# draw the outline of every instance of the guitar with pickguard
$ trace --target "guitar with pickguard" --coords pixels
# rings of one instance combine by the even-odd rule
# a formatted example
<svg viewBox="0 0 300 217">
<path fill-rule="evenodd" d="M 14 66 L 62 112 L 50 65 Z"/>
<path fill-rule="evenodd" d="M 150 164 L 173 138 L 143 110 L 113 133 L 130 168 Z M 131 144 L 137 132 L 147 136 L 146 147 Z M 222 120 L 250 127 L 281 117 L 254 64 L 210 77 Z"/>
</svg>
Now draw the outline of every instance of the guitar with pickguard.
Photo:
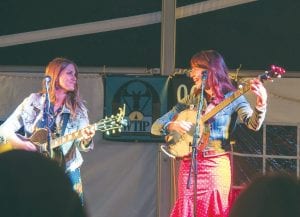
<svg viewBox="0 0 300 217">
<path fill-rule="evenodd" d="M 182 135 L 175 131 L 171 131 L 165 138 L 166 144 L 162 145 L 161 149 L 164 153 L 170 157 L 175 158 L 181 158 L 189 155 L 192 151 L 192 146 L 189 144 L 192 144 L 195 130 L 195 126 L 194 125 L 189 131 Z M 245 84 L 241 86 L 230 96 L 222 101 L 208 112 L 202 115 L 199 122 L 200 124 L 199 131 L 200 138 L 203 136 L 202 141 L 206 142 L 200 142 L 198 146 L 198 150 L 203 150 L 207 144 L 208 139 L 206 135 L 203 135 L 204 123 L 205 123 L 227 106 L 242 95 L 249 91 L 251 86 L 249 81 L 245 83 Z M 285 73 L 285 69 L 279 66 L 271 65 L 270 70 L 258 76 L 259 80 L 263 82 L 267 80 L 273 80 L 273 78 L 280 78 Z M 173 121 L 179 121 L 181 120 L 188 121 L 194 124 L 196 123 L 197 110 L 193 109 L 188 109 L 181 112 L 177 115 Z"/>
<path fill-rule="evenodd" d="M 83 133 L 85 129 L 93 129 L 97 131 L 104 132 L 108 135 L 112 133 L 119 132 L 121 132 L 122 128 L 122 127 L 127 125 L 127 121 L 128 120 L 124 119 L 125 113 L 125 103 L 123 107 L 124 108 L 119 108 L 119 112 L 115 115 L 111 115 L 110 117 L 106 117 L 93 124 L 91 124 L 79 130 L 65 135 L 60 137 L 50 139 L 50 144 L 51 150 L 58 147 L 67 142 L 71 141 L 75 139 L 82 139 L 83 137 Z M 25 140 L 28 140 L 34 144 L 39 152 L 44 154 L 47 156 L 48 151 L 47 146 L 47 139 L 48 133 L 47 129 L 43 128 L 39 128 L 41 129 L 37 129 L 29 138 L 22 137 L 24 136 L 18 135 L 18 136 Z"/>
</svg>

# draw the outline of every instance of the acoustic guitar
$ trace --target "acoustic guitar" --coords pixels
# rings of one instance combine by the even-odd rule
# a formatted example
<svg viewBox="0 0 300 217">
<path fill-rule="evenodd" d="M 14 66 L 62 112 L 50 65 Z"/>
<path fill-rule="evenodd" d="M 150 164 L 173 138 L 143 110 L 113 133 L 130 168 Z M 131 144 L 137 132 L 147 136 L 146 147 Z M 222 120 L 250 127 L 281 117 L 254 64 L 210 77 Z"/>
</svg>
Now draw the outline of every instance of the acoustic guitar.
<svg viewBox="0 0 300 217">
<path fill-rule="evenodd" d="M 119 112 L 115 115 L 111 115 L 110 117 L 106 117 L 95 123 L 87 126 L 86 127 L 79 130 L 63 136 L 55 138 L 50 139 L 50 144 L 51 150 L 58 147 L 67 142 L 71 141 L 75 139 L 82 139 L 83 137 L 83 133 L 85 129 L 92 129 L 97 130 L 101 132 L 105 132 L 108 136 L 110 133 L 114 133 L 118 131 L 121 132 L 122 127 L 127 125 L 127 121 L 128 120 L 124 119 L 125 113 L 125 103 L 123 107 L 124 108 L 119 108 Z M 28 140 L 34 144 L 39 152 L 44 154 L 47 156 L 48 151 L 47 146 L 47 139 L 48 133 L 47 129 L 43 128 L 40 128 L 35 131 L 29 138 L 22 137 L 22 139 L 27 140 Z"/>
</svg>

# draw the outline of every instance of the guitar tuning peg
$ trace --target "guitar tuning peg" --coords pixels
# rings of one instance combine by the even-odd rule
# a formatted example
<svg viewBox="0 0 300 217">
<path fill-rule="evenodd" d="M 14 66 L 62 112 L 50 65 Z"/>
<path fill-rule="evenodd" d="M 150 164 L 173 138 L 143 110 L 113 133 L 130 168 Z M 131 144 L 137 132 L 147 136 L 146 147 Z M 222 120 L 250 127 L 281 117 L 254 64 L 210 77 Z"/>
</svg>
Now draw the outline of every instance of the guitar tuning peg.
<svg viewBox="0 0 300 217">
<path fill-rule="evenodd" d="M 115 132 L 114 128 L 112 131 L 113 135 Z"/>
<path fill-rule="evenodd" d="M 284 74 L 286 72 L 284 68 L 280 67 L 279 66 L 279 70 L 280 74 Z"/>
<path fill-rule="evenodd" d="M 106 135 L 110 135 L 110 132 L 108 131 L 106 131 Z"/>
<path fill-rule="evenodd" d="M 272 71 L 276 70 L 277 67 L 276 67 L 273 63 L 270 67 Z"/>
</svg>

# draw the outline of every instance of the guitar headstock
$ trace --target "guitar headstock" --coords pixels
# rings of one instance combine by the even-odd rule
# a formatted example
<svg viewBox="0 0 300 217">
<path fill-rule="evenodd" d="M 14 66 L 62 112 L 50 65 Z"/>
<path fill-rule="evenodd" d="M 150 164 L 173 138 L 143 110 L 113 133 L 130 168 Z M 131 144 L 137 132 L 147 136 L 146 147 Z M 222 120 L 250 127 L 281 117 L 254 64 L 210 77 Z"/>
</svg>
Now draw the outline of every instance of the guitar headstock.
<svg viewBox="0 0 300 217">
<path fill-rule="evenodd" d="M 285 75 L 285 71 L 286 72 L 284 68 L 279 66 L 273 65 L 271 65 L 269 71 L 265 71 L 265 74 L 259 76 L 259 79 L 263 82 L 265 80 L 271 80 L 272 82 L 273 78 L 281 78 L 284 73 Z"/>
<path fill-rule="evenodd" d="M 101 132 L 105 132 L 108 136 L 109 135 L 112 133 L 121 132 L 123 126 L 127 126 L 127 121 L 128 120 L 124 119 L 125 113 L 125 105 L 124 103 L 123 108 L 119 108 L 119 113 L 118 113 L 115 115 L 111 115 L 110 117 L 106 117 L 95 124 L 98 131 L 99 129 Z"/>
</svg>

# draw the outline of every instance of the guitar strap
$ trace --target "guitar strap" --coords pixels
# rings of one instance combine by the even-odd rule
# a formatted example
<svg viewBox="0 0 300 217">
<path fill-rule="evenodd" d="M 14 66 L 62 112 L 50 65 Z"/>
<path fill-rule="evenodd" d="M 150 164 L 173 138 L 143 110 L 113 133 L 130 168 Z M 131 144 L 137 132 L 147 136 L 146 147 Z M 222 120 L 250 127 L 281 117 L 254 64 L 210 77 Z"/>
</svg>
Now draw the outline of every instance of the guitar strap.
<svg viewBox="0 0 300 217">
<path fill-rule="evenodd" d="M 70 113 L 63 113 L 62 115 L 63 121 L 61 131 L 60 135 L 61 133 L 61 136 L 63 136 L 68 122 L 70 115 Z"/>
<path fill-rule="evenodd" d="M 64 155 L 61 149 L 61 145 L 59 148 L 54 149 L 53 154 L 54 154 L 53 159 L 57 161 L 60 167 L 61 166 L 62 168 L 66 168 L 65 167 L 66 160 Z M 63 136 L 68 122 L 69 121 L 70 113 L 63 113 L 62 115 L 63 123 L 62 121 L 62 126 L 61 130 L 60 135 Z"/>
<path fill-rule="evenodd" d="M 64 164 L 69 161 L 73 159 L 73 158 L 76 153 L 76 147 L 73 142 L 73 144 L 68 151 L 64 156 L 62 152 L 62 155 Z M 63 113 L 62 118 L 63 118 L 63 122 L 61 132 L 61 136 L 63 136 L 70 116 L 70 113 Z M 65 165 L 64 166 L 65 168 Z"/>
</svg>

